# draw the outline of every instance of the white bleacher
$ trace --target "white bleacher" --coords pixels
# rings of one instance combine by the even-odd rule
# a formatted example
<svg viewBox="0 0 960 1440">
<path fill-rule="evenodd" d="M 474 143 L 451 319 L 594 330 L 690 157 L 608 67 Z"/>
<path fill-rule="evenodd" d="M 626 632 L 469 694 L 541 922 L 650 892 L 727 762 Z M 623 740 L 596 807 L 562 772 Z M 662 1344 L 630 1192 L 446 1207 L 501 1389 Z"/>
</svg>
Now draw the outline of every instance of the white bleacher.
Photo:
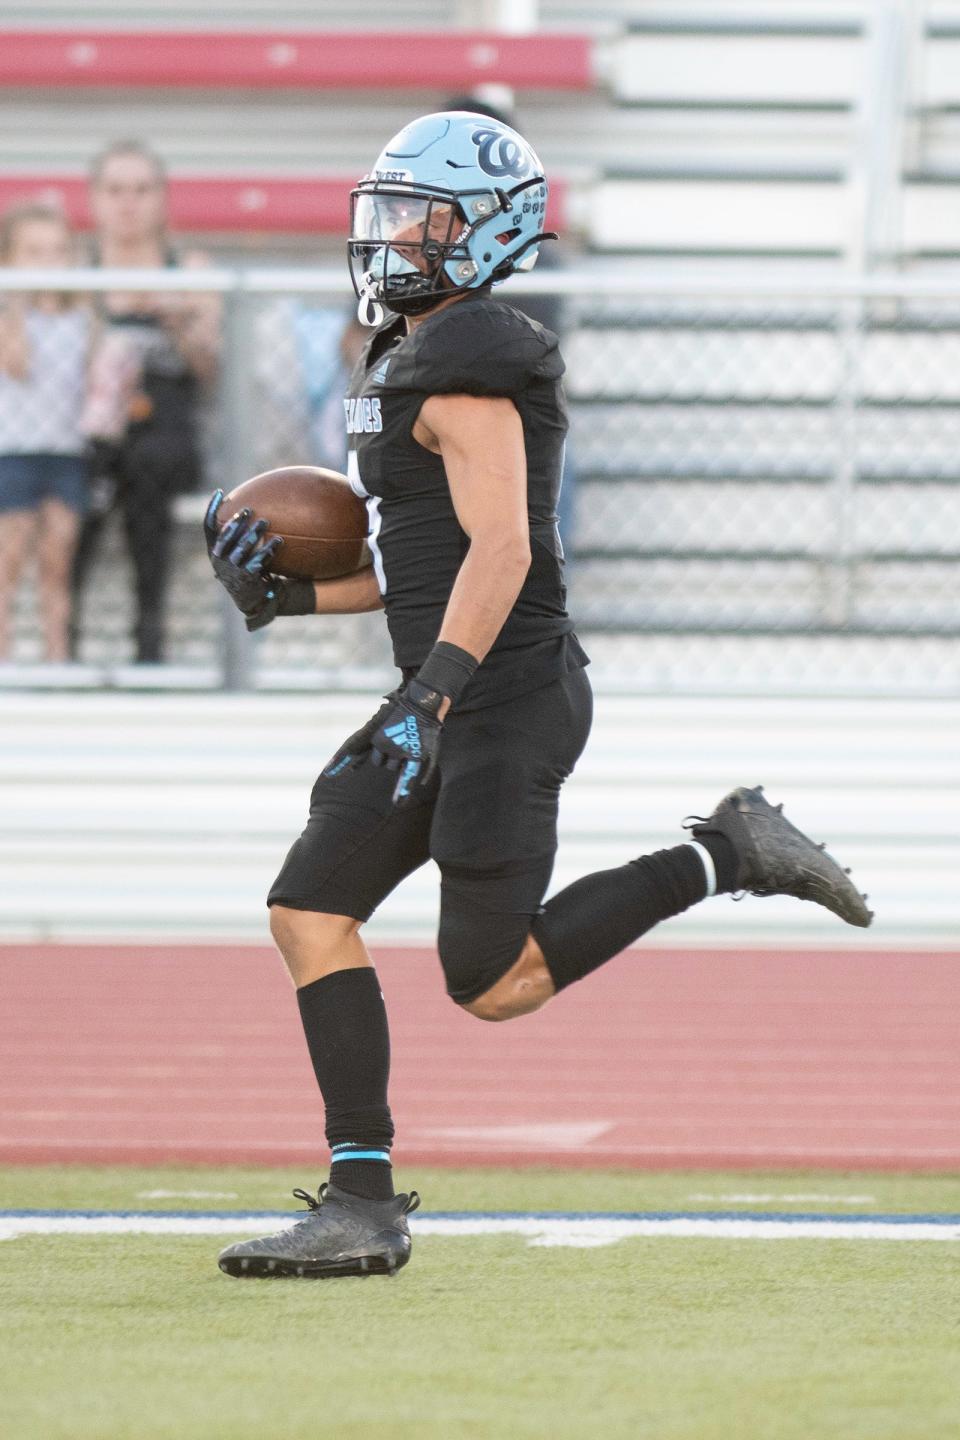
<svg viewBox="0 0 960 1440">
<path fill-rule="evenodd" d="M 865 50 L 859 29 L 826 29 L 820 34 L 802 35 L 772 31 L 715 33 L 645 30 L 627 33 L 611 50 L 611 80 L 618 100 L 668 108 L 705 107 L 815 108 L 846 109 L 856 104 L 865 78 Z"/>
<path fill-rule="evenodd" d="M 248 28 L 279 29 L 377 29 L 445 28 L 450 22 L 450 0 L 367 0 L 360 17 L 357 6 L 337 0 L 281 0 L 273 5 L 260 0 L 204 0 L 203 5 L 181 3 L 177 0 L 7 0 L 3 8 L 2 23 L 8 27 L 53 28 L 57 27 L 139 29 L 182 29 L 205 30 Z"/>
<path fill-rule="evenodd" d="M 914 182 L 905 186 L 904 191 L 901 248 L 905 255 L 941 255 L 960 259 L 960 175 L 938 183 L 931 180 Z"/>
<path fill-rule="evenodd" d="M 839 180 L 761 180 L 752 175 L 739 179 L 703 177 L 673 178 L 621 177 L 604 176 L 590 192 L 591 240 L 597 249 L 658 254 L 689 253 L 790 256 L 807 254 L 843 257 L 852 229 L 852 196 Z"/>
<path fill-rule="evenodd" d="M 322 762 L 377 702 L 373 689 L 362 695 L 328 696 L 17 695 L 4 698 L 4 745 L 0 754 L 0 863 L 6 880 L 0 894 L 0 936 L 47 940 L 76 935 L 267 938 L 264 894 L 290 842 L 304 823 L 309 788 Z M 553 887 L 680 839 L 680 819 L 710 807 L 731 784 L 765 782 L 772 799 L 784 799 L 794 820 L 829 841 L 870 894 L 879 916 L 874 930 L 856 932 L 812 905 L 777 898 L 733 903 L 725 897 L 698 907 L 655 932 L 653 944 L 804 945 L 955 945 L 960 934 L 959 845 L 955 818 L 960 801 L 956 738 L 960 720 L 957 702 L 874 702 L 734 699 L 702 696 L 642 700 L 604 696 L 587 752 L 562 797 L 560 855 Z M 437 911 L 437 872 L 429 865 L 399 888 L 371 928 L 373 938 L 432 939 Z"/>
<path fill-rule="evenodd" d="M 863 184 L 869 184 L 870 144 L 895 150 L 903 141 L 893 117 L 880 113 L 881 132 L 875 136 L 878 94 L 892 78 L 903 87 L 910 130 L 901 156 L 890 159 L 900 217 L 892 248 L 910 258 L 960 255 L 960 126 L 954 113 L 960 105 L 960 7 L 942 7 L 939 23 L 909 25 L 906 10 L 894 35 L 873 34 L 884 21 L 883 6 L 838 7 L 833 13 L 798 4 L 773 7 L 652 7 L 641 11 L 641 22 L 612 48 L 609 71 L 617 101 L 646 113 L 651 145 L 638 148 L 632 176 L 605 177 L 591 202 L 594 242 L 601 248 L 634 249 L 721 253 L 830 254 L 850 262 L 858 256 Z M 893 51 L 886 70 L 878 70 L 878 45 L 886 39 Z"/>
<path fill-rule="evenodd" d="M 539 10 L 543 24 L 588 24 L 591 18 L 596 26 L 621 28 L 634 25 L 663 29 L 686 28 L 704 33 L 722 26 L 794 25 L 798 30 L 817 25 L 838 28 L 859 23 L 872 0 L 594 0 L 540 0 Z M 943 0 L 944 4 L 956 7 L 960 0 Z"/>
<path fill-rule="evenodd" d="M 698 565 L 712 554 L 729 556 L 733 548 L 730 509 L 750 497 L 749 523 L 738 526 L 743 559 L 753 565 L 757 551 L 772 559 L 802 555 L 814 560 L 827 554 L 835 524 L 837 499 L 828 486 L 815 481 L 754 479 L 748 483 L 723 478 L 678 484 L 665 475 L 644 480 L 583 481 L 581 488 L 578 545 L 600 555 L 621 553 L 626 543 L 636 545 L 638 555 L 662 560 L 667 553 L 696 552 Z M 960 532 L 960 488 L 955 481 L 927 485 L 918 499 L 915 486 L 905 483 L 863 488 L 855 502 L 858 539 L 865 553 L 884 554 L 892 549 L 898 561 L 907 562 L 913 554 L 932 564 L 938 553 L 949 560 Z M 780 564 L 768 603 L 775 603 L 787 577 Z M 754 616 L 757 612 L 755 588 L 761 584 L 760 574 L 754 574 L 747 602 Z M 694 589 L 687 602 L 704 613 Z M 950 586 L 943 597 L 945 607 L 954 604 Z M 925 615 L 928 608 L 917 589 L 917 604 Z M 610 524 L 613 515 L 621 517 L 619 525 Z M 770 614 L 766 598 L 762 613 Z"/>
</svg>

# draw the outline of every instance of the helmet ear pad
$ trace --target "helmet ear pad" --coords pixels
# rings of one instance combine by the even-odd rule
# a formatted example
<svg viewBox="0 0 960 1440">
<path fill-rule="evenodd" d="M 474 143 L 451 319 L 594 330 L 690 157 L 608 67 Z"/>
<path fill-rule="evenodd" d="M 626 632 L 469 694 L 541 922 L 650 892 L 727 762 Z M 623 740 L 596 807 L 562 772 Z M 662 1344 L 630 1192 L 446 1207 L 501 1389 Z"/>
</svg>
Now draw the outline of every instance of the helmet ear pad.
<svg viewBox="0 0 960 1440">
<path fill-rule="evenodd" d="M 448 261 L 444 268 L 447 277 L 459 288 L 478 288 L 483 285 L 506 279 L 517 267 L 515 258 L 524 258 L 532 251 L 532 257 L 523 268 L 532 269 L 539 251 L 539 236 L 533 242 L 522 243 L 524 234 L 522 227 L 512 222 L 520 218 L 515 215 L 512 198 L 498 189 L 499 211 L 482 217 L 465 235 L 468 258 Z"/>
<path fill-rule="evenodd" d="M 545 217 L 548 184 L 542 175 L 536 175 L 507 190 L 498 186 L 493 193 L 498 209 L 485 217 L 475 226 L 468 248 L 483 278 L 474 283 L 496 282 L 505 279 L 517 269 L 530 270 L 535 266 L 541 239 L 556 237 L 542 229 Z"/>
</svg>

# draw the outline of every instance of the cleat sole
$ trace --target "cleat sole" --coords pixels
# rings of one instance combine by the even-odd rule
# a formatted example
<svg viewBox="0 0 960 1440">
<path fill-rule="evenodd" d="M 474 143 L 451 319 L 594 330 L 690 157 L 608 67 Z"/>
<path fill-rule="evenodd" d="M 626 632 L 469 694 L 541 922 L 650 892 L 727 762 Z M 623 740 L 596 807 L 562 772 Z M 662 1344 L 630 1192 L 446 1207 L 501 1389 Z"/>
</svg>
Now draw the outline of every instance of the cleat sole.
<svg viewBox="0 0 960 1440">
<path fill-rule="evenodd" d="M 285 1278 L 322 1279 L 354 1276 L 360 1278 L 372 1275 L 393 1275 L 406 1264 L 409 1257 L 359 1256 L 333 1261 L 318 1262 L 314 1264 L 256 1257 L 226 1258 L 220 1260 L 219 1267 L 223 1273 L 235 1278 L 268 1279 Z"/>
</svg>

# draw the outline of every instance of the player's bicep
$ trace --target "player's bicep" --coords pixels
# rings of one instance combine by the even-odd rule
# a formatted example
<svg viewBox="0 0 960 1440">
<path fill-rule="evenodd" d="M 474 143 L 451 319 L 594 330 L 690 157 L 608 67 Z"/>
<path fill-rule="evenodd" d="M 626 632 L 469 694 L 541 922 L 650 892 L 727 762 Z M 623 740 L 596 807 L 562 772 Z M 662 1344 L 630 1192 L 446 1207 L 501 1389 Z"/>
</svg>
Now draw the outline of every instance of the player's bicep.
<svg viewBox="0 0 960 1440">
<path fill-rule="evenodd" d="M 420 421 L 434 439 L 442 458 L 459 523 L 471 539 L 525 540 L 528 536 L 526 456 L 521 416 L 509 398 L 485 398 L 463 395 L 430 396 L 420 411 Z"/>
</svg>

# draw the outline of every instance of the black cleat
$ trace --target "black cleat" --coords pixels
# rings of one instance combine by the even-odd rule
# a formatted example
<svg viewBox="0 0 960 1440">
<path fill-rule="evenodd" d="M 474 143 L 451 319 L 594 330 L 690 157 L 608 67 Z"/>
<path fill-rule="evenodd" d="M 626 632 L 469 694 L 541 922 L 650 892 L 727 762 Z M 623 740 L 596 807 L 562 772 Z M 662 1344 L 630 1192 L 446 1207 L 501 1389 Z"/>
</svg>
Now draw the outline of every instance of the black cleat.
<svg viewBox="0 0 960 1440">
<path fill-rule="evenodd" d="M 694 823 L 687 825 L 695 839 L 710 833 L 720 833 L 730 840 L 738 857 L 737 889 L 759 896 L 785 894 L 822 905 L 853 926 L 868 927 L 874 916 L 865 903 L 867 897 L 856 890 L 847 871 L 835 862 L 822 845 L 817 845 L 786 819 L 780 805 L 772 807 L 762 794 L 763 786 L 752 788 L 738 787 L 723 799 L 709 818 L 689 817 Z"/>
<path fill-rule="evenodd" d="M 223 1250 L 218 1259 L 219 1268 L 231 1277 L 251 1278 L 362 1276 L 372 1274 L 392 1274 L 406 1264 L 410 1256 L 411 1242 L 406 1216 L 418 1208 L 420 1200 L 416 1192 L 400 1195 L 386 1201 L 374 1201 L 350 1194 L 329 1183 L 320 1186 L 318 1198 L 302 1190 L 293 1190 L 294 1196 L 308 1203 L 308 1213 L 290 1227 L 264 1238 L 236 1243 Z"/>
</svg>

